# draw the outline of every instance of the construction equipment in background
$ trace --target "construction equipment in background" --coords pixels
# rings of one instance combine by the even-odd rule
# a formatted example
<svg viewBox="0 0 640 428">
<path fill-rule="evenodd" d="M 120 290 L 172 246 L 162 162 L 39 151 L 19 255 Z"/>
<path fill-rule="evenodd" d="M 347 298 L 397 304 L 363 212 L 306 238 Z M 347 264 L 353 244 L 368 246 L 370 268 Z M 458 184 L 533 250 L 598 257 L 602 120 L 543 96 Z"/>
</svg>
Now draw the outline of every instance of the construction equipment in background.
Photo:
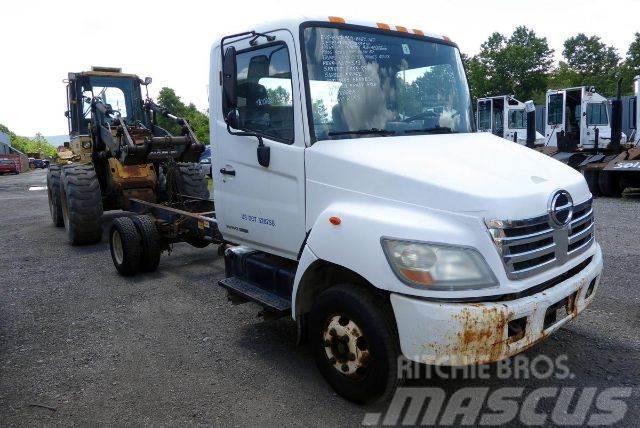
<svg viewBox="0 0 640 428">
<path fill-rule="evenodd" d="M 594 169 L 594 173 L 598 175 L 598 181 L 603 184 L 599 190 L 606 196 L 616 196 L 622 193 L 625 188 L 640 188 L 640 133 L 637 128 L 640 121 L 640 110 L 638 107 L 638 101 L 640 98 L 640 76 L 636 76 L 633 81 L 634 95 L 629 101 L 629 118 L 630 128 L 634 130 L 628 140 L 627 147 L 623 149 L 610 160 L 611 156 L 604 158 L 599 164 L 594 164 L 601 168 L 600 170 Z M 619 105 L 618 110 L 621 112 L 620 95 L 620 90 L 618 90 L 618 98 L 613 102 Z M 621 113 L 619 115 L 621 120 Z"/>
<path fill-rule="evenodd" d="M 147 95 L 144 100 L 140 89 L 151 84 L 151 78 L 140 79 L 137 75 L 122 73 L 120 68 L 92 67 L 91 72 L 69 73 L 67 83 L 67 112 L 70 141 L 58 149 L 58 163 L 50 166 L 47 179 L 50 210 L 54 225 L 65 228 L 70 242 L 75 245 L 99 242 L 102 236 L 101 217 L 104 210 L 129 209 L 131 198 L 154 203 L 177 203 L 184 195 L 205 199 L 209 197 L 207 182 L 197 161 L 204 148 L 195 135 L 187 121 L 174 115 L 155 103 Z M 157 124 L 158 114 L 174 121 L 181 127 L 181 135 L 172 135 Z"/>
<path fill-rule="evenodd" d="M 540 146 L 544 145 L 545 140 L 543 135 L 539 133 L 535 130 L 535 107 L 532 100 L 525 103 L 518 100 L 512 95 L 500 95 L 502 96 L 486 97 L 478 99 L 476 119 L 478 132 L 490 132 L 497 136 L 531 147 Z"/>
</svg>

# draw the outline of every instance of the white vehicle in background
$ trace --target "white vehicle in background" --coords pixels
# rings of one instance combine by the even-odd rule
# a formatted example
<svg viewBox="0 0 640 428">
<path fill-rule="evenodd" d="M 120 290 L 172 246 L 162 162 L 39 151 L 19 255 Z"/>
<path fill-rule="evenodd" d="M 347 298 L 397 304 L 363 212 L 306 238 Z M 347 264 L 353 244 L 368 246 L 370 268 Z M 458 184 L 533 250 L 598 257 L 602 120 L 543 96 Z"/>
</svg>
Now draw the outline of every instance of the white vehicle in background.
<svg viewBox="0 0 640 428">
<path fill-rule="evenodd" d="M 611 143 L 612 131 L 609 113 L 609 100 L 597 93 L 594 87 L 583 86 L 556 90 L 548 90 L 546 94 L 546 106 L 545 137 L 547 146 L 556 147 L 559 152 L 571 153 L 583 149 L 607 149 Z M 624 145 L 627 136 L 622 132 L 620 143 Z"/>
<path fill-rule="evenodd" d="M 503 95 L 499 96 L 478 98 L 477 103 L 476 115 L 478 132 L 490 132 L 497 136 L 523 145 L 536 146 L 544 145 L 545 141 L 544 136 L 535 130 L 535 107 L 532 101 L 528 101 L 524 103 L 518 100 L 513 95 Z M 528 118 L 532 118 L 532 129 L 527 130 Z"/>
<path fill-rule="evenodd" d="M 595 240 L 591 195 L 580 173 L 544 155 L 488 134 L 474 133 L 471 99 L 458 47 L 447 38 L 398 26 L 333 18 L 283 21 L 216 40 L 211 51 L 209 97 L 215 210 L 194 213 L 147 202 L 166 240 L 187 221 L 224 252 L 226 276 L 219 282 L 234 303 L 255 302 L 262 306 L 265 318 L 289 316 L 297 323 L 299 343 L 309 340 L 319 371 L 340 395 L 357 402 L 367 402 L 392 392 L 401 380 L 400 355 L 414 362 L 453 366 L 488 363 L 508 358 L 538 343 L 583 311 L 593 301 L 603 266 L 601 249 Z M 111 239 L 114 263 L 140 262 L 140 237 Z"/>
</svg>

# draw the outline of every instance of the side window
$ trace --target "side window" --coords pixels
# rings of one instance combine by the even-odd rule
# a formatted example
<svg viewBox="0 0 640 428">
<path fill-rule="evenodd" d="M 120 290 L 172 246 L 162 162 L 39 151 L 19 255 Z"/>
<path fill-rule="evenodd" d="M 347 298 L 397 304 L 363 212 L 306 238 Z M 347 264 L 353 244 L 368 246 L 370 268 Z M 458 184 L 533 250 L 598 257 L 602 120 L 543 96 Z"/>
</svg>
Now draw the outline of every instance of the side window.
<svg viewBox="0 0 640 428">
<path fill-rule="evenodd" d="M 563 94 L 561 93 L 559 94 L 555 94 L 549 95 L 547 109 L 548 125 L 557 125 L 563 123 L 563 108 L 562 110 L 563 102 Z"/>
<path fill-rule="evenodd" d="M 237 54 L 237 84 L 238 106 L 241 127 L 246 130 L 259 132 L 276 140 L 287 143 L 293 143 L 294 130 L 291 71 L 287 46 L 283 42 L 256 49 L 241 51 Z"/>
<path fill-rule="evenodd" d="M 478 130 L 483 131 L 491 130 L 491 100 L 487 100 L 483 101 L 478 101 Z"/>
<path fill-rule="evenodd" d="M 605 103 L 589 103 L 587 106 L 587 125 L 608 125 L 607 111 L 607 107 Z"/>
<path fill-rule="evenodd" d="M 526 115 L 524 110 L 516 109 L 509 111 L 509 129 L 523 129 L 527 127 Z"/>
</svg>

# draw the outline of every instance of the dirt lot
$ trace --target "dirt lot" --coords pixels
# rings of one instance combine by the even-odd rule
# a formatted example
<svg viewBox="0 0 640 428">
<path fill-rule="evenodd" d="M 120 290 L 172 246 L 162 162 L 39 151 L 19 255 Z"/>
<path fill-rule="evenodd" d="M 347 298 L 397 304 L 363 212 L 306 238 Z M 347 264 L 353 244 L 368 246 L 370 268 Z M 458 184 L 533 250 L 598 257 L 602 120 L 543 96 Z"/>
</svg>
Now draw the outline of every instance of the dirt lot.
<svg viewBox="0 0 640 428">
<path fill-rule="evenodd" d="M 335 395 L 317 372 L 308 349 L 295 346 L 295 326 L 289 321 L 262 322 L 254 305 L 231 306 L 216 282 L 223 274 L 223 266 L 213 247 L 202 250 L 179 244 L 170 256 L 163 255 L 159 272 L 126 280 L 115 273 L 106 241 L 91 247 L 70 247 L 64 240 L 64 231 L 51 225 L 45 189 L 45 170 L 21 175 L 0 177 L 0 425 L 67 424 L 167 425 L 188 424 L 251 426 L 261 425 L 354 426 L 362 423 L 365 412 L 378 409 L 355 406 Z M 440 386 L 451 392 L 463 386 L 524 386 L 528 391 L 540 386 L 559 385 L 583 387 L 632 386 L 636 389 L 628 401 L 627 426 L 640 419 L 637 388 L 640 377 L 640 200 L 596 199 L 595 204 L 597 219 L 597 235 L 605 254 L 605 274 L 595 302 L 583 315 L 557 332 L 547 342 L 528 351 L 529 356 L 567 354 L 573 380 L 501 380 L 495 377 L 482 381 L 442 380 L 417 381 L 417 384 Z M 110 213 L 104 217 L 104 227 L 122 213 Z"/>
</svg>

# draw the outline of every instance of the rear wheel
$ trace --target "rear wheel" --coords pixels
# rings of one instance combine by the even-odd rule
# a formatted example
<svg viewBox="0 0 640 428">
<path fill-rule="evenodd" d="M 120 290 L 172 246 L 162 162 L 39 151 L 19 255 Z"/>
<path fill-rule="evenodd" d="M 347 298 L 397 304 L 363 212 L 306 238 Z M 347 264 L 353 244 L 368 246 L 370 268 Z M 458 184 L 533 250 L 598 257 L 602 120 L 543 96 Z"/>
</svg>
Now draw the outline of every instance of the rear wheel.
<svg viewBox="0 0 640 428">
<path fill-rule="evenodd" d="M 184 163 L 183 162 L 167 166 L 166 183 L 166 188 L 167 196 L 171 199 L 176 193 L 205 199 L 209 198 L 208 184 L 204 173 L 200 165 L 196 163 Z"/>
<path fill-rule="evenodd" d="M 617 174 L 609 171 L 599 171 L 598 184 L 600 191 L 603 196 L 610 197 L 620 197 L 622 193 L 622 188 Z"/>
<path fill-rule="evenodd" d="M 119 273 L 124 276 L 131 276 L 135 274 L 140 270 L 142 254 L 141 236 L 136 227 L 132 219 L 125 217 L 115 218 L 112 224 L 110 231 L 110 249 L 112 258 L 114 265 Z"/>
<path fill-rule="evenodd" d="M 50 212 L 53 223 L 56 227 L 64 227 L 64 222 L 62 208 L 60 182 L 61 166 L 56 164 L 57 165 L 50 165 L 47 175 L 47 186 L 48 200 Z"/>
<path fill-rule="evenodd" d="M 600 190 L 598 182 L 598 171 L 593 169 L 586 169 L 583 171 L 583 175 L 587 183 L 589 190 L 593 196 L 600 196 Z"/>
<path fill-rule="evenodd" d="M 102 236 L 101 217 L 103 213 L 101 190 L 93 165 L 77 165 L 63 166 L 61 173 L 61 204 L 64 224 L 70 243 L 74 245 L 92 244 L 100 241 Z"/>
<path fill-rule="evenodd" d="M 400 353 L 397 333 L 388 303 L 359 285 L 341 284 L 328 289 L 320 294 L 315 301 L 310 316 L 310 341 L 317 365 L 321 373 L 338 394 L 353 402 L 364 403 L 390 395 L 400 382 L 397 366 Z"/>
<path fill-rule="evenodd" d="M 157 270 L 159 264 L 161 252 L 161 238 L 154 221 L 152 217 L 145 215 L 140 215 L 138 216 L 134 216 L 132 219 L 141 237 L 141 249 L 140 270 L 143 272 L 152 272 Z"/>
</svg>

